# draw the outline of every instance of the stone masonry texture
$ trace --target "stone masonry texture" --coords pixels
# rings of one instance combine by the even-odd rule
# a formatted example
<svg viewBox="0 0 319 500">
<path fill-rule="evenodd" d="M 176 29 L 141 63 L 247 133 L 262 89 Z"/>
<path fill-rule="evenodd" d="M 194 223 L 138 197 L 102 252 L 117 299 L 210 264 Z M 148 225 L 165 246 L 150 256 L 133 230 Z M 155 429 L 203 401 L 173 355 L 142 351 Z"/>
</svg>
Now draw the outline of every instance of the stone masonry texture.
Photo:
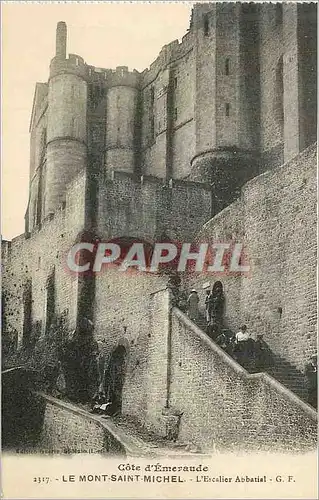
<svg viewBox="0 0 319 500">
<path fill-rule="evenodd" d="M 114 69 L 96 68 L 75 54 L 65 55 L 64 38 L 59 39 L 56 54 L 51 61 L 48 82 L 36 84 L 30 129 L 30 182 L 24 234 L 2 243 L 3 289 L 3 335 L 18 337 L 18 353 L 46 334 L 51 308 L 56 316 L 64 316 L 68 332 L 73 332 L 81 316 L 90 312 L 94 325 L 94 336 L 106 368 L 115 349 L 120 346 L 125 353 L 122 412 L 157 434 L 164 437 L 166 412 L 181 412 L 179 439 L 215 449 L 264 448 L 299 450 L 314 446 L 315 426 L 312 409 L 305 402 L 307 395 L 304 368 L 317 346 L 316 317 L 316 119 L 316 61 L 312 54 L 314 31 L 317 5 L 216 3 L 194 4 L 189 30 L 184 37 L 165 46 L 150 67 L 141 72 L 121 66 Z M 151 246 L 157 241 L 242 243 L 250 270 L 247 275 L 183 273 L 181 287 L 187 294 L 192 287 L 198 289 L 201 312 L 205 312 L 203 283 L 221 280 L 225 295 L 225 326 L 234 332 L 245 322 L 254 339 L 261 334 L 274 356 L 268 375 L 249 376 L 172 307 L 167 274 L 120 272 L 116 267 L 96 275 L 85 303 L 83 280 L 67 269 L 66 257 L 73 244 L 86 239 L 101 240 L 141 241 Z M 60 432 L 69 448 L 78 440 L 99 451 L 104 438 L 101 429 L 63 408 L 47 403 L 44 440 L 57 439 Z"/>
</svg>

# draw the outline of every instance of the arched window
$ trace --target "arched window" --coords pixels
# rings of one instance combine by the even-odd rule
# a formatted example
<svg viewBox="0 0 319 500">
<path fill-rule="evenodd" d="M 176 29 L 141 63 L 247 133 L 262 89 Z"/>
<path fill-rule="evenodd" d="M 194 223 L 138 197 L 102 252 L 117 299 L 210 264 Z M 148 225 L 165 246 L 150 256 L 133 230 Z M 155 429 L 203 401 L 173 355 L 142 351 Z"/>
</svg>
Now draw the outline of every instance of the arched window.
<svg viewBox="0 0 319 500">
<path fill-rule="evenodd" d="M 217 296 L 218 295 L 222 295 L 223 293 L 223 286 L 221 281 L 216 281 L 213 286 L 212 293 L 212 294 Z"/>
</svg>

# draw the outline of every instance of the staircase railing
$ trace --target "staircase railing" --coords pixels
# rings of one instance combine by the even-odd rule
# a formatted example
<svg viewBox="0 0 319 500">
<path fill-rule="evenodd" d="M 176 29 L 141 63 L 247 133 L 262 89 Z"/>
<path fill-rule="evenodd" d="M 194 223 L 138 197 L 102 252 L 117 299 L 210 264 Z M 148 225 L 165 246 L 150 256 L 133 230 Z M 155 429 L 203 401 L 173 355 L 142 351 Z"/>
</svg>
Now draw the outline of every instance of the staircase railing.
<svg viewBox="0 0 319 500">
<path fill-rule="evenodd" d="M 242 375 L 248 380 L 259 380 L 265 383 L 278 393 L 280 393 L 284 398 L 297 405 L 310 417 L 315 421 L 317 421 L 317 411 L 307 403 L 302 400 L 295 394 L 267 373 L 263 372 L 255 373 L 250 373 L 221 348 L 205 333 L 178 308 L 174 306 L 172 312 L 191 332 L 202 340 L 206 344 L 208 348 L 214 351 L 226 361 L 231 366 L 233 370 Z"/>
</svg>

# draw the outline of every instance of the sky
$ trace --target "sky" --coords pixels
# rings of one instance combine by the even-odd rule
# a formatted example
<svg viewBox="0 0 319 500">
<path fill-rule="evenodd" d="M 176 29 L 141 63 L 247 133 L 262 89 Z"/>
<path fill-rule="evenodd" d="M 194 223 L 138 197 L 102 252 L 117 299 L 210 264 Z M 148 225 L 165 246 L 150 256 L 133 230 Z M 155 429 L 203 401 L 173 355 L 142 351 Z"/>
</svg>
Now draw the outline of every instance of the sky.
<svg viewBox="0 0 319 500">
<path fill-rule="evenodd" d="M 58 21 L 66 21 L 68 28 L 68 38 L 67 51 L 81 56 L 88 63 L 98 67 L 111 68 L 118 66 L 124 66 L 141 71 L 149 66 L 159 53 L 162 46 L 176 39 L 180 40 L 188 28 L 191 10 L 191 3 L 73 3 L 14 3 L 2 4 L 2 191 L 2 223 L 1 234 L 4 239 L 11 239 L 24 231 L 24 217 L 28 199 L 29 169 L 29 127 L 35 83 L 47 81 L 50 61 L 55 53 L 55 30 Z"/>
</svg>

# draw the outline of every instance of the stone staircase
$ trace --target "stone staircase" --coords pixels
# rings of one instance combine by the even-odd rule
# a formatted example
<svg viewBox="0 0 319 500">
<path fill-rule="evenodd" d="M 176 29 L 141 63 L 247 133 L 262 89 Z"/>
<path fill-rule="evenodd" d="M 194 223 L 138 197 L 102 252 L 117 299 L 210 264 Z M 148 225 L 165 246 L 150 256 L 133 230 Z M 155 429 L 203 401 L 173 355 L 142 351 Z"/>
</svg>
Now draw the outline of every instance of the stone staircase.
<svg viewBox="0 0 319 500">
<path fill-rule="evenodd" d="M 307 390 L 305 377 L 303 373 L 298 370 L 292 365 L 283 358 L 274 354 L 274 361 L 273 365 L 267 369 L 267 373 L 277 380 L 282 384 L 289 389 L 304 401 L 307 402 Z"/>
<path fill-rule="evenodd" d="M 263 371 L 268 374 L 304 401 L 307 402 L 307 393 L 306 382 L 304 374 L 282 357 L 273 352 L 267 344 L 265 343 L 266 348 L 268 352 L 267 353 L 271 361 L 264 369 Z M 213 339 L 206 333 L 206 322 L 205 317 L 201 314 L 197 322 L 193 323 L 204 332 L 203 333 L 215 343 Z M 253 362 L 244 367 L 250 373 L 256 373 L 259 371 L 255 369 Z"/>
<path fill-rule="evenodd" d="M 213 449 L 215 444 L 217 450 L 247 450 L 293 452 L 314 449 L 317 439 L 317 414 L 314 408 L 305 402 L 296 394 L 266 372 L 250 373 L 222 349 L 200 328 L 175 306 L 172 311 L 172 364 L 171 371 L 174 375 L 170 390 L 171 404 L 183 412 L 180 437 L 182 440 L 192 436 L 202 449 Z M 188 369 L 183 360 L 191 360 L 196 369 Z"/>
</svg>

